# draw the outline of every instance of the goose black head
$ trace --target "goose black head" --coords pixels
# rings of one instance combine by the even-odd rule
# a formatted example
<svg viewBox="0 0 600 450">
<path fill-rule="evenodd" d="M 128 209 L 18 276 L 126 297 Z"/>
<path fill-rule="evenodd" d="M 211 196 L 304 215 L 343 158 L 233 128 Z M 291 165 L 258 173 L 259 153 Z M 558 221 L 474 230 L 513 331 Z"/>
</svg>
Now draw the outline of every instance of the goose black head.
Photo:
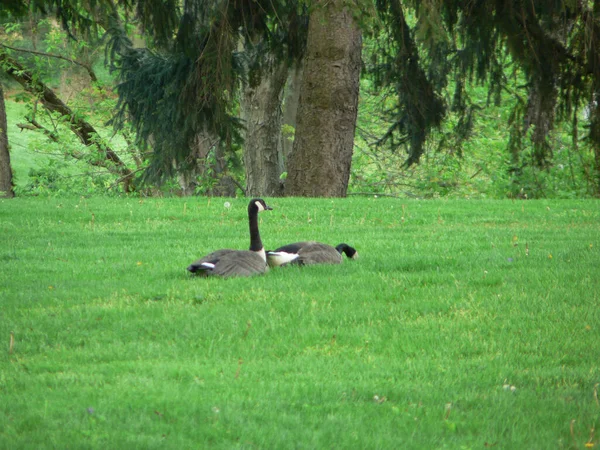
<svg viewBox="0 0 600 450">
<path fill-rule="evenodd" d="M 336 249 L 340 254 L 344 253 L 348 258 L 353 259 L 357 259 L 358 257 L 358 253 L 355 248 L 352 247 L 344 243 L 342 243 L 338 245 L 337 244 Z"/>
<path fill-rule="evenodd" d="M 250 201 L 248 207 L 248 212 L 261 212 L 267 210 L 272 210 L 272 208 L 267 205 L 263 199 L 259 198 L 255 198 L 251 200 Z"/>
</svg>

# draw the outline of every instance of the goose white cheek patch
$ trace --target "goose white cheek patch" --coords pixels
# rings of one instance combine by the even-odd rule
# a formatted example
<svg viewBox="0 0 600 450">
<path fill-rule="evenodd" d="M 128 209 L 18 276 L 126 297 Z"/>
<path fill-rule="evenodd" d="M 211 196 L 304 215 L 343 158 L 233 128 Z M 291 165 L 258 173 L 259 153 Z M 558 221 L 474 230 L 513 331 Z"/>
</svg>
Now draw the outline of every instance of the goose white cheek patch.
<svg viewBox="0 0 600 450">
<path fill-rule="evenodd" d="M 255 203 L 256 207 L 257 205 L 258 211 L 259 212 L 265 211 L 265 209 L 263 205 L 258 201 L 256 201 Z"/>
<path fill-rule="evenodd" d="M 215 268 L 215 264 L 210 263 L 206 262 L 204 263 L 202 263 L 201 266 L 202 266 L 209 269 L 213 269 Z"/>
</svg>

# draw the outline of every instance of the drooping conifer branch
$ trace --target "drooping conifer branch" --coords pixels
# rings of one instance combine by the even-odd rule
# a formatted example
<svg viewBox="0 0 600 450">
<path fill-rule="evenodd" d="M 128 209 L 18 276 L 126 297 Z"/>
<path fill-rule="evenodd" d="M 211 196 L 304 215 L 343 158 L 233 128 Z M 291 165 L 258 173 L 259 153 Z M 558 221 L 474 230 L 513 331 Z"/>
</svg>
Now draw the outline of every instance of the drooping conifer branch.
<svg viewBox="0 0 600 450">
<path fill-rule="evenodd" d="M 301 53 L 306 30 L 298 4 L 267 1 L 244 0 L 237 2 L 186 0 L 181 9 L 173 8 L 177 16 L 158 21 L 162 1 L 150 0 L 136 10 L 138 15 L 157 44 L 153 50 L 134 48 L 122 27 L 113 19 L 108 29 L 110 37 L 107 54 L 118 73 L 119 81 L 117 88 L 119 95 L 118 111 L 112 123 L 118 127 L 131 120 L 142 146 L 152 142 L 153 155 L 145 178 L 150 181 L 161 181 L 173 176 L 188 165 L 198 136 L 204 134 L 215 136 L 230 146 L 240 146 L 242 125 L 236 113 L 236 94 L 250 67 L 245 54 L 240 51 L 239 40 L 260 39 L 262 54 L 272 52 L 281 60 L 291 61 Z M 253 61 L 254 74 L 260 74 L 268 59 Z"/>
<path fill-rule="evenodd" d="M 377 6 L 383 23 L 386 27 L 383 34 L 390 39 L 380 49 L 382 60 L 374 69 L 373 73 L 380 86 L 388 86 L 399 96 L 396 106 L 386 114 L 392 119 L 392 124 L 377 145 L 389 145 L 393 151 L 406 144 L 408 151 L 407 166 L 417 163 L 424 151 L 424 144 L 431 130 L 440 125 L 445 113 L 445 106 L 422 67 L 419 53 L 410 28 L 404 15 L 403 8 L 399 0 L 379 0 Z"/>
</svg>

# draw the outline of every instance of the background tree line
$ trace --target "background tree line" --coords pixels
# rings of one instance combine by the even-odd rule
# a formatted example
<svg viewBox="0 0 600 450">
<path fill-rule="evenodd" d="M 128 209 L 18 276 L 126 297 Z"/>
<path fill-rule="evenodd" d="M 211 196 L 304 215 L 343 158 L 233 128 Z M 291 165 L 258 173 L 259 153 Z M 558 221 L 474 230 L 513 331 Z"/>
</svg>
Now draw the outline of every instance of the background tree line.
<svg viewBox="0 0 600 450">
<path fill-rule="evenodd" d="M 2 2 L 0 60 L 4 82 L 16 81 L 29 96 L 22 98 L 31 106 L 20 128 L 59 145 L 64 156 L 97 167 L 126 192 L 156 193 L 157 187 L 177 183 L 182 194 L 236 195 L 344 196 L 353 191 L 386 194 L 437 195 L 483 191 L 497 195 L 545 196 L 568 192 L 576 196 L 600 195 L 600 166 L 598 13 L 600 6 L 596 1 L 390 1 L 215 1 L 17 1 Z M 75 66 L 89 78 L 84 94 L 65 100 L 49 83 Z M 11 196 L 12 189 L 4 106 L 0 100 L 0 190 Z M 110 139 L 104 123 L 108 122 L 118 137 Z M 497 193 L 481 185 L 485 183 L 497 183 Z"/>
</svg>

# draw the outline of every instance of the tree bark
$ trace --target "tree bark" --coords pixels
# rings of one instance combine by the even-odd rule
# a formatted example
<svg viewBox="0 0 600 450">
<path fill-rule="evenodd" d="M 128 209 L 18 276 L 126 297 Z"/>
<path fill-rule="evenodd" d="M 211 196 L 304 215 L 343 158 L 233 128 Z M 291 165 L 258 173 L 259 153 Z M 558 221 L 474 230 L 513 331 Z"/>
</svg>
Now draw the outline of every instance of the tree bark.
<svg viewBox="0 0 600 450">
<path fill-rule="evenodd" d="M 590 102 L 589 106 L 590 110 L 590 120 L 589 134 L 588 138 L 590 142 L 590 145 L 594 154 L 593 171 L 592 179 L 593 189 L 593 195 L 598 198 L 600 198 L 600 104 L 597 100 Z M 600 99 L 600 86 L 593 97 L 595 99 Z"/>
<path fill-rule="evenodd" d="M 226 147 L 224 142 L 218 142 L 214 148 L 214 164 L 210 166 L 214 173 L 212 176 L 216 178 L 216 182 L 209 190 L 208 194 L 217 197 L 235 197 L 237 184 L 232 176 L 228 174 L 226 155 Z"/>
<path fill-rule="evenodd" d="M 217 136 L 207 132 L 197 134 L 194 141 L 190 146 L 191 152 L 187 162 L 177 168 L 177 180 L 182 190 L 181 196 L 190 196 L 196 194 L 196 189 L 200 187 L 200 194 L 219 197 L 236 197 L 236 184 L 232 177 L 227 173 L 227 164 L 224 145 Z"/>
<path fill-rule="evenodd" d="M 2 84 L 0 82 L 0 198 L 12 198 L 15 196 L 12 182 L 12 170 L 10 162 L 10 155 L 8 146 L 7 125 L 7 118 Z"/>
<path fill-rule="evenodd" d="M 120 175 L 125 192 L 130 192 L 134 190 L 133 182 L 133 173 L 125 164 L 113 150 L 106 146 L 99 144 L 95 138 L 98 134 L 92 125 L 80 118 L 76 117 L 71 109 L 56 95 L 54 91 L 41 82 L 36 80 L 33 74 L 27 70 L 17 61 L 0 51 L 0 62 L 7 74 L 20 83 L 24 89 L 37 95 L 45 108 L 52 112 L 57 112 L 62 115 L 68 117 L 71 130 L 78 136 L 83 144 L 87 146 L 95 146 L 103 158 L 90 163 L 94 165 L 104 167 L 112 173 Z"/>
<path fill-rule="evenodd" d="M 288 162 L 288 175 L 284 192 L 289 196 L 322 197 L 346 197 L 352 157 L 358 104 L 362 38 L 359 28 L 343 0 L 317 0 L 309 21 L 308 37 L 297 117 L 297 125 L 293 149 Z"/>
<path fill-rule="evenodd" d="M 593 187 L 594 191 L 593 193 L 596 198 L 600 198 L 600 147 L 597 143 L 593 143 L 594 159 L 594 180 L 593 178 L 594 183 Z"/>
<path fill-rule="evenodd" d="M 297 124 L 297 114 L 300 92 L 300 88 L 302 73 L 302 64 L 299 63 L 290 70 L 285 88 L 284 95 L 283 120 L 283 124 L 293 128 L 295 131 Z M 284 162 L 284 171 L 288 160 L 293 148 L 293 139 L 282 129 L 282 143 L 281 143 Z"/>
<path fill-rule="evenodd" d="M 552 157 L 552 148 L 548 141 L 554 126 L 557 97 L 558 92 L 551 77 L 543 77 L 532 80 L 529 89 L 527 110 L 524 119 L 523 135 L 533 126 L 533 130 L 531 134 L 531 138 L 534 148 L 533 156 L 535 165 L 541 169 L 548 168 Z"/>
<path fill-rule="evenodd" d="M 271 68 L 262 72 L 259 79 L 254 80 L 252 73 L 248 84 L 244 86 L 241 104 L 242 116 L 246 130 L 244 145 L 244 163 L 246 174 L 246 195 L 253 197 L 269 196 L 267 197 L 281 196 L 280 177 L 283 170 L 283 161 L 281 153 L 280 141 L 282 118 L 281 106 L 284 87 L 287 75 L 287 68 L 284 63 L 275 63 L 270 60 L 266 66 Z"/>
</svg>

